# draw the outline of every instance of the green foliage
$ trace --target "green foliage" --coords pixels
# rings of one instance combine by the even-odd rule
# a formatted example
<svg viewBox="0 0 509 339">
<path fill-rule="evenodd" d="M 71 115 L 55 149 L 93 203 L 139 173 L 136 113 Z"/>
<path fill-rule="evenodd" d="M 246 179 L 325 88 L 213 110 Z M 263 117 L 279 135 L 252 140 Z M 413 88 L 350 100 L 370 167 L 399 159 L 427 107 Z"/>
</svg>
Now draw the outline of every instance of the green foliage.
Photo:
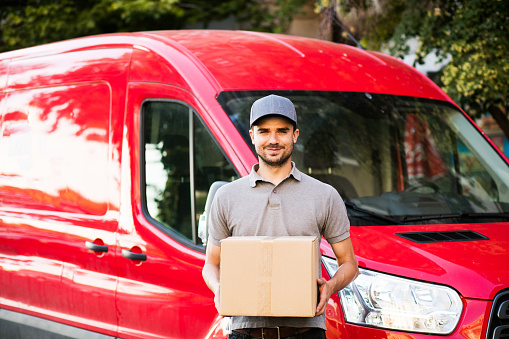
<svg viewBox="0 0 509 339">
<path fill-rule="evenodd" d="M 132 0 L 128 1 L 114 0 L 25 0 L 12 5 L 3 6 L 0 12 L 0 29 L 2 33 L 2 42 L 0 46 L 1 51 L 9 50 L 87 35 L 122 31 L 181 28 L 183 21 L 184 10 L 178 6 L 178 0 Z"/>
<path fill-rule="evenodd" d="M 506 0 L 380 0 L 376 1 L 358 0 L 316 0 L 318 10 L 328 14 L 327 8 L 334 7 L 333 13 L 344 28 L 348 29 L 369 49 L 379 50 L 384 46 L 390 46 L 390 54 L 401 58 L 409 53 L 408 39 L 418 37 L 419 43 L 416 58 L 416 63 L 422 63 L 429 53 L 434 52 L 442 59 L 450 60 L 434 80 L 451 98 L 462 106 L 473 117 L 490 111 L 509 138 L 509 122 L 506 115 L 508 110 L 509 86 L 509 7 Z"/>
<path fill-rule="evenodd" d="M 493 116 L 505 134 L 509 139 L 509 121 L 507 116 L 509 92 L 509 65 L 508 61 L 509 47 L 509 6 L 502 0 L 472 0 L 466 1 L 444 0 L 427 0 L 423 8 L 416 10 L 419 0 L 409 0 L 405 14 L 396 29 L 392 40 L 394 44 L 391 50 L 393 55 L 400 56 L 406 51 L 406 40 L 413 36 L 418 37 L 420 45 L 417 51 L 416 62 L 422 63 L 426 55 L 434 51 L 441 59 L 448 58 L 450 60 L 440 73 L 436 81 L 447 94 L 473 117 L 477 117 L 488 112 Z"/>
<path fill-rule="evenodd" d="M 330 22 L 334 32 L 334 41 L 354 45 L 356 43 L 348 36 L 350 35 L 360 42 L 363 46 L 369 50 L 377 50 L 381 49 L 382 44 L 391 38 L 407 7 L 405 0 L 379 0 L 375 1 L 369 0 L 315 0 L 315 13 L 323 13 L 325 20 Z"/>
<path fill-rule="evenodd" d="M 257 2 L 262 4 L 262 11 L 258 13 L 259 19 L 258 21 L 252 21 L 253 28 L 262 31 L 278 33 L 284 33 L 295 15 L 301 13 L 301 8 L 309 1 L 305 0 L 275 0 L 273 1 Z M 261 13 L 264 16 L 260 16 Z M 256 11 L 256 6 L 254 12 Z"/>
<path fill-rule="evenodd" d="M 4 0 L 0 6 L 0 29 L 1 33 L 0 52 L 66 39 L 96 34 L 117 32 L 174 29 L 181 29 L 188 24 L 201 25 L 206 29 L 212 21 L 225 19 L 232 16 L 246 28 L 254 30 L 280 33 L 286 30 L 295 14 L 299 13 L 308 0 L 144 0 Z"/>
<path fill-rule="evenodd" d="M 443 70 L 441 78 L 444 90 L 456 101 L 469 107 L 471 113 L 483 113 L 492 106 L 505 105 L 508 98 L 509 68 L 508 58 L 509 50 L 509 6 L 504 5 L 502 0 L 471 0 L 467 2 L 461 2 L 449 0 L 433 1 L 433 9 L 426 12 L 421 28 L 418 32 L 421 44 L 418 52 L 418 60 L 422 62 L 425 55 L 436 50 L 438 55 L 444 57 L 448 56 L 452 59 Z"/>
<path fill-rule="evenodd" d="M 14 6 L 10 12 L 6 9 L 2 11 L 5 16 L 1 23 L 3 45 L 1 50 L 6 50 L 18 48 L 26 46 L 25 41 L 40 41 L 44 42 L 56 40 L 65 32 L 72 35 L 73 28 L 65 25 L 66 20 L 71 21 L 75 14 L 75 10 L 71 7 L 67 7 L 69 3 L 65 0 L 59 3 L 44 3 L 39 6 L 33 6 L 30 1 L 26 1 L 26 6 Z M 54 20 L 55 14 L 57 12 L 61 20 Z"/>
</svg>

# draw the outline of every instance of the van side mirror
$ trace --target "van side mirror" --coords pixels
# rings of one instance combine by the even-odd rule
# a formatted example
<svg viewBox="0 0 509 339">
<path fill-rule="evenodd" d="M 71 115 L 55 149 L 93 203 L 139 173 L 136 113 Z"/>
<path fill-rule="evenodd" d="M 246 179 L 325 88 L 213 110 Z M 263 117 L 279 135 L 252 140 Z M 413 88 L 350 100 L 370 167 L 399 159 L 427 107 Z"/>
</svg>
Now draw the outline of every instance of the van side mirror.
<svg viewBox="0 0 509 339">
<path fill-rule="evenodd" d="M 198 235 L 202 240 L 204 248 L 207 244 L 208 234 L 208 222 L 211 205 L 214 199 L 216 193 L 218 189 L 229 182 L 225 181 L 216 181 L 210 186 L 206 201 L 204 213 L 200 215 L 198 227 Z"/>
</svg>

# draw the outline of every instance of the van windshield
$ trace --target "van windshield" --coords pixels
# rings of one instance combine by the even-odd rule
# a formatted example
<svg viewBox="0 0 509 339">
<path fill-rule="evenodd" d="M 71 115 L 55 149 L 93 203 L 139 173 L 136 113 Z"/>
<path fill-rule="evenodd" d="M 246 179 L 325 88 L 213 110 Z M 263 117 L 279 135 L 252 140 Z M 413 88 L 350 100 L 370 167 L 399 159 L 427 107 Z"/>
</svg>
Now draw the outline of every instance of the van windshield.
<svg viewBox="0 0 509 339">
<path fill-rule="evenodd" d="M 437 223 L 452 222 L 499 221 L 509 219 L 509 169 L 506 162 L 479 132 L 475 126 L 454 106 L 446 102 L 419 98 L 363 93 L 312 91 L 225 91 L 217 99 L 249 146 L 254 150 L 249 137 L 249 117 L 251 104 L 259 98 L 269 94 L 277 94 L 289 98 L 295 105 L 298 117 L 299 138 L 291 158 L 301 171 L 335 187 L 347 204 L 352 225 L 367 225 L 401 223 Z"/>
</svg>

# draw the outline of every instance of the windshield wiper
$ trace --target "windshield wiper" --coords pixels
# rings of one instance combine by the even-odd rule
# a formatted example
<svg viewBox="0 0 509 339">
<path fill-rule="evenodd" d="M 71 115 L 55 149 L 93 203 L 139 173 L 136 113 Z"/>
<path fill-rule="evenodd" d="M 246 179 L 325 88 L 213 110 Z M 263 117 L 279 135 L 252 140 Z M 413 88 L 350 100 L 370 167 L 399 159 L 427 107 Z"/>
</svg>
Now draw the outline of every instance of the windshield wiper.
<svg viewBox="0 0 509 339">
<path fill-rule="evenodd" d="M 369 210 L 358 207 L 353 203 L 346 201 L 344 201 L 345 206 L 350 209 L 369 215 L 384 221 L 389 222 L 392 224 L 402 224 L 402 222 L 383 215 L 377 213 Z"/>
<path fill-rule="evenodd" d="M 480 213 L 462 212 L 458 212 L 460 213 L 446 214 L 432 215 L 403 217 L 399 219 L 402 222 L 408 222 L 426 220 L 438 219 L 463 218 L 502 218 L 509 219 L 509 213 Z"/>
</svg>

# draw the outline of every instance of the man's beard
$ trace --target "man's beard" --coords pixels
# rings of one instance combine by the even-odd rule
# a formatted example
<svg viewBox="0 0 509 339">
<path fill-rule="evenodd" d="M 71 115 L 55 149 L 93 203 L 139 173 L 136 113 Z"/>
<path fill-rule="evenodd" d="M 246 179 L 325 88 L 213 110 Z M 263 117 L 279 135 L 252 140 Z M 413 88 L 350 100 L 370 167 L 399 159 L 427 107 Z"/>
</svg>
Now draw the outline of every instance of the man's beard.
<svg viewBox="0 0 509 339">
<path fill-rule="evenodd" d="M 286 164 L 289 160 L 293 152 L 293 143 L 290 147 L 289 152 L 283 152 L 283 153 L 280 158 L 276 159 L 272 159 L 264 154 L 263 152 L 258 152 L 257 150 L 257 154 L 261 160 L 267 164 L 268 166 L 275 167 L 281 167 Z M 274 148 L 274 146 L 269 145 L 264 148 Z M 276 147 L 280 149 L 282 148 L 280 147 Z"/>
</svg>

